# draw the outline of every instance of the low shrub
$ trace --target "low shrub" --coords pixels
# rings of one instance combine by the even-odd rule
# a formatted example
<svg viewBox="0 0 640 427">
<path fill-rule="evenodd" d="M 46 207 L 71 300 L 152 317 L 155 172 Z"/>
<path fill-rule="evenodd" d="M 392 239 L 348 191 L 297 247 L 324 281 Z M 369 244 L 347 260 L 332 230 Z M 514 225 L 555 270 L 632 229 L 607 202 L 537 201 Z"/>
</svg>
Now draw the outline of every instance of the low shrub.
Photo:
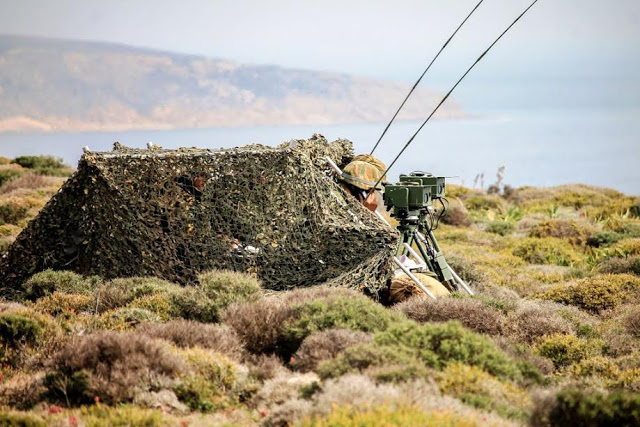
<svg viewBox="0 0 640 427">
<path fill-rule="evenodd" d="M 202 273 L 197 276 L 201 287 L 208 298 L 212 300 L 216 306 L 218 314 L 219 313 L 233 303 L 252 301 L 258 300 L 262 295 L 262 288 L 260 282 L 255 278 L 245 273 L 229 271 L 214 271 Z"/>
<path fill-rule="evenodd" d="M 50 295 L 57 291 L 63 293 L 86 295 L 92 295 L 94 290 L 100 282 L 99 277 L 92 277 L 86 278 L 80 275 L 70 271 L 62 271 L 46 270 L 34 275 L 24 283 L 24 298 L 31 300 L 35 300 L 45 296 Z"/>
<path fill-rule="evenodd" d="M 602 343 L 598 341 L 579 338 L 573 335 L 559 334 L 554 334 L 540 339 L 536 346 L 536 351 L 541 355 L 551 360 L 556 368 L 560 368 L 577 363 L 587 358 L 597 356 L 602 354 Z"/>
<path fill-rule="evenodd" d="M 197 322 L 180 319 L 167 322 L 168 323 L 142 323 L 136 328 L 136 332 L 140 333 L 153 338 L 162 339 L 169 341 L 181 348 L 195 347 L 207 348 L 228 356 L 236 360 L 240 359 L 243 354 L 243 348 L 238 336 L 234 331 L 224 326 L 219 325 L 205 324 Z"/>
<path fill-rule="evenodd" d="M 76 338 L 53 357 L 50 363 L 50 370 L 45 379 L 45 384 L 52 397 L 67 404 L 91 403 L 97 395 L 102 402 L 109 404 L 132 401 L 137 390 L 156 390 L 167 387 L 167 380 L 175 377 L 185 369 L 184 362 L 177 356 L 171 353 L 167 347 L 143 335 L 112 332 L 99 332 L 91 335 Z"/>
<path fill-rule="evenodd" d="M 35 169 L 57 168 L 59 169 L 65 167 L 62 161 L 62 159 L 58 159 L 52 156 L 21 156 L 13 159 L 12 163 L 20 165 L 24 168 Z"/>
<path fill-rule="evenodd" d="M 205 412 L 226 408 L 238 402 L 237 389 L 237 367 L 228 359 L 210 350 L 198 348 L 189 348 L 179 352 L 191 369 L 189 374 L 180 379 L 173 388 L 178 398 L 187 405 L 190 409 Z"/>
<path fill-rule="evenodd" d="M 137 299 L 149 296 L 160 295 L 171 295 L 179 293 L 183 290 L 182 286 L 158 278 L 144 277 L 131 277 L 115 279 L 100 285 L 95 291 L 97 302 L 99 312 L 125 307 Z"/>
<path fill-rule="evenodd" d="M 598 248 L 601 247 L 606 247 L 610 246 L 615 243 L 624 238 L 624 235 L 620 233 L 612 231 L 599 231 L 588 237 L 586 241 L 587 245 Z"/>
<path fill-rule="evenodd" d="M 586 390 L 566 389 L 558 393 L 551 407 L 547 409 L 548 421 L 551 425 L 594 426 L 634 426 L 640 424 L 640 395 L 626 392 L 615 392 L 607 395 L 593 390 Z"/>
<path fill-rule="evenodd" d="M 177 313 L 172 303 L 170 295 L 160 293 L 158 294 L 146 295 L 136 298 L 127 305 L 127 308 L 135 308 L 147 310 L 157 315 L 161 321 L 167 321 L 173 317 Z"/>
<path fill-rule="evenodd" d="M 44 374 L 38 372 L 33 374 L 29 374 L 18 372 L 18 373 L 4 380 L 0 389 L 0 406 L 9 406 L 14 408 L 23 410 L 30 409 L 40 401 L 44 392 L 43 382 Z M 0 420 L 0 425 L 3 425 Z"/>
<path fill-rule="evenodd" d="M 362 343 L 368 343 L 373 339 L 370 335 L 362 332 L 343 329 L 331 329 L 314 333 L 305 338 L 300 347 L 291 360 L 291 365 L 298 371 L 306 372 L 315 370 L 320 362 L 333 358 L 350 346 Z"/>
<path fill-rule="evenodd" d="M 309 373 L 303 374 L 286 372 L 266 381 L 251 399 L 250 405 L 260 412 L 264 412 L 268 413 L 280 405 L 286 404 L 288 402 L 297 400 L 300 396 L 306 393 L 310 398 L 313 394 L 313 390 L 318 391 L 319 387 L 319 377 L 313 373 Z M 269 421 L 273 422 L 274 420 L 271 416 Z"/>
<path fill-rule="evenodd" d="M 21 176 L 27 172 L 18 165 L 0 165 L 0 186 L 3 186 L 8 183 L 15 179 L 19 178 Z"/>
<path fill-rule="evenodd" d="M 502 199 L 497 195 L 472 195 L 464 198 L 464 204 L 467 209 L 475 211 L 500 210 L 504 205 Z"/>
<path fill-rule="evenodd" d="M 624 317 L 624 325 L 626 330 L 633 336 L 640 339 L 640 307 L 635 307 Z"/>
<path fill-rule="evenodd" d="M 34 343 L 42 331 L 41 327 L 37 322 L 32 319 L 19 314 L 7 313 L 2 313 L 0 316 L 0 339 L 3 345 L 14 347 L 16 347 L 20 344 Z"/>
<path fill-rule="evenodd" d="M 443 223 L 455 226 L 467 227 L 471 225 L 472 223 L 467 210 L 461 205 L 457 203 L 451 206 L 446 212 L 445 216 L 441 220 Z"/>
<path fill-rule="evenodd" d="M 604 310 L 614 308 L 623 302 L 627 302 L 637 297 L 640 290 L 640 278 L 626 274 L 604 274 L 583 279 L 574 284 L 566 286 L 562 284 L 552 288 L 544 293 L 537 295 L 538 298 L 555 301 L 564 304 L 573 305 L 593 313 L 598 313 Z"/>
<path fill-rule="evenodd" d="M 562 317 L 558 312 L 558 308 L 548 302 L 538 301 L 521 301 L 513 312 L 509 314 L 506 322 L 507 326 L 507 334 L 517 340 L 531 344 L 541 337 L 556 334 L 570 334 L 574 332 L 571 322 Z"/>
<path fill-rule="evenodd" d="M 357 409 L 347 406 L 336 406 L 327 416 L 316 416 L 303 419 L 300 425 L 305 427 L 342 426 L 370 426 L 374 425 L 395 426 L 423 426 L 428 427 L 439 426 L 474 425 L 463 417 L 444 411 L 427 413 L 414 404 L 405 403 L 395 406 L 391 406 L 387 404 L 372 406 L 366 409 Z"/>
<path fill-rule="evenodd" d="M 604 356 L 595 356 L 595 357 L 583 359 L 578 363 L 573 365 L 569 371 L 572 375 L 580 377 L 595 376 L 605 379 L 616 379 L 620 373 L 620 370 L 613 360 Z"/>
<path fill-rule="evenodd" d="M 552 219 L 539 223 L 530 230 L 529 235 L 530 237 L 539 238 L 552 237 L 562 239 L 578 246 L 585 245 L 590 235 L 594 233 L 593 227 L 587 224 L 581 224 L 574 220 Z"/>
<path fill-rule="evenodd" d="M 32 369 L 38 368 L 47 352 L 56 348 L 60 341 L 61 331 L 59 327 L 51 317 L 21 306 L 7 306 L 0 309 L 0 363 L 4 366 L 15 368 L 25 367 Z"/>
<path fill-rule="evenodd" d="M 93 311 L 95 307 L 93 298 L 87 295 L 63 293 L 56 291 L 54 293 L 39 299 L 33 307 L 35 311 L 48 314 L 55 317 L 60 316 L 68 318 L 83 311 Z"/>
<path fill-rule="evenodd" d="M 9 224 L 18 225 L 20 221 L 28 217 L 29 213 L 29 207 L 18 204 L 12 201 L 7 201 L 9 202 L 0 203 L 0 224 Z"/>
<path fill-rule="evenodd" d="M 420 323 L 431 322 L 445 322 L 451 320 L 458 320 L 466 327 L 476 332 L 494 335 L 502 334 L 505 324 L 505 320 L 503 315 L 497 310 L 490 308 L 481 301 L 477 299 L 465 298 L 440 298 L 436 300 L 419 298 L 413 298 L 394 307 L 405 314 L 407 317 Z"/>
<path fill-rule="evenodd" d="M 622 274 L 626 273 L 640 276 L 640 256 L 636 255 L 623 258 L 616 257 L 608 259 L 598 266 L 598 272 L 606 274 Z"/>
<path fill-rule="evenodd" d="M 233 304 L 222 313 L 223 322 L 228 325 L 237 333 L 246 349 L 250 352 L 258 354 L 263 353 L 283 353 L 282 344 L 282 331 L 283 325 L 292 315 L 292 311 L 288 305 L 275 296 L 249 303 Z"/>
<path fill-rule="evenodd" d="M 514 229 L 514 223 L 512 222 L 498 219 L 490 222 L 487 225 L 486 231 L 503 236 L 510 234 Z"/>
<path fill-rule="evenodd" d="M 19 189 L 39 189 L 47 187 L 52 185 L 51 178 L 47 178 L 40 175 L 35 174 L 31 173 L 26 173 L 2 185 L 0 189 L 0 194 L 6 194 Z"/>
<path fill-rule="evenodd" d="M 321 378 L 337 378 L 348 373 L 368 373 L 378 380 L 383 382 L 406 381 L 413 378 L 425 377 L 427 373 L 425 363 L 405 349 L 398 346 L 373 344 L 358 344 L 348 348 L 334 358 L 320 362 L 317 368 L 317 372 Z"/>
<path fill-rule="evenodd" d="M 513 251 L 513 255 L 517 256 L 529 263 L 534 264 L 552 264 L 564 266 L 570 266 L 578 263 L 582 261 L 582 257 L 578 254 L 568 242 L 557 238 L 525 238 L 517 244 Z"/>
<path fill-rule="evenodd" d="M 160 317 L 156 314 L 146 309 L 129 307 L 125 307 L 102 313 L 95 321 L 95 325 L 97 329 L 120 331 L 129 331 L 135 329 L 136 326 L 142 323 L 149 322 L 160 322 Z"/>
<path fill-rule="evenodd" d="M 314 332 L 335 328 L 366 332 L 374 332 L 386 330 L 392 324 L 403 320 L 402 316 L 387 309 L 363 295 L 355 292 L 353 296 L 347 298 L 342 296 L 319 299 L 292 305 L 292 316 L 285 324 L 283 330 L 283 346 L 292 354 L 298 349 L 303 340 Z"/>
<path fill-rule="evenodd" d="M 523 390 L 509 382 L 502 382 L 479 368 L 455 363 L 446 367 L 442 372 L 437 375 L 437 382 L 442 393 L 451 395 L 472 406 L 483 409 L 493 411 L 504 417 L 525 420 L 531 404 L 528 394 Z"/>
<path fill-rule="evenodd" d="M 611 252 L 617 256 L 626 257 L 632 256 L 636 256 L 640 255 L 640 238 L 631 238 L 625 239 L 619 241 L 610 247 Z"/>
<path fill-rule="evenodd" d="M 387 329 L 392 323 L 404 320 L 402 316 L 387 309 L 359 292 L 334 288 L 318 288 L 312 289 L 301 289 L 288 292 L 280 298 L 272 297 L 252 302 L 232 305 L 223 313 L 223 320 L 238 333 L 247 349 L 254 353 L 275 353 L 287 361 L 296 352 L 304 339 L 312 333 L 334 328 L 366 332 L 374 332 Z"/>
<path fill-rule="evenodd" d="M 10 427 L 45 427 L 49 424 L 40 416 L 36 414 L 27 412 L 9 411 L 0 411 L 0 425 Z"/>
</svg>

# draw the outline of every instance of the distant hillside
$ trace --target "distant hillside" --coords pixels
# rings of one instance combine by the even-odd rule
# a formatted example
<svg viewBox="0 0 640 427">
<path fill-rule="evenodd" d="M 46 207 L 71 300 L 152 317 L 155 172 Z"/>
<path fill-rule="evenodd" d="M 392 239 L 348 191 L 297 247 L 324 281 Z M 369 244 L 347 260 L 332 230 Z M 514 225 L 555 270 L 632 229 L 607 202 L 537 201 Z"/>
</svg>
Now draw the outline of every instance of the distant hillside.
<svg viewBox="0 0 640 427">
<path fill-rule="evenodd" d="M 316 124 L 382 121 L 389 118 L 408 89 L 407 85 L 341 74 L 291 69 L 265 65 L 248 65 L 222 60 L 101 43 L 57 40 L 0 35 L 0 131 L 73 131 L 180 128 L 288 124 Z M 420 89 L 401 117 L 405 119 L 423 118 L 436 103 L 439 93 Z M 460 107 L 452 100 L 442 107 L 441 117 L 456 118 L 464 115 Z"/>
</svg>

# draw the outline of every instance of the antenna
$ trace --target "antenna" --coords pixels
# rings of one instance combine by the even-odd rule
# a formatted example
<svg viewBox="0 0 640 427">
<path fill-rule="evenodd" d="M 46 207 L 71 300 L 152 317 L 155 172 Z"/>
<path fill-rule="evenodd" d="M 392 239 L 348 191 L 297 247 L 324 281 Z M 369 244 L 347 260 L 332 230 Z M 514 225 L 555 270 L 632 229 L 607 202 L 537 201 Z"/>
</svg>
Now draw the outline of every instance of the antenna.
<svg viewBox="0 0 640 427">
<path fill-rule="evenodd" d="M 484 57 L 497 43 L 538 1 L 539 0 L 535 0 L 497 37 L 494 41 L 476 60 L 459 79 L 455 84 L 443 98 L 417 130 L 411 137 L 403 147 L 375 184 L 370 191 L 374 191 L 381 180 L 388 172 L 423 128 L 447 99 L 460 83 L 469 73 Z"/>
<path fill-rule="evenodd" d="M 471 11 L 444 44 L 435 56 L 431 61 L 415 83 L 387 125 L 374 146 L 370 153 L 372 155 L 390 127 L 393 122 L 399 113 L 422 79 L 442 52 L 451 41 L 461 28 L 471 16 L 478 8 L 482 4 L 484 0 L 480 0 L 479 2 Z"/>
</svg>

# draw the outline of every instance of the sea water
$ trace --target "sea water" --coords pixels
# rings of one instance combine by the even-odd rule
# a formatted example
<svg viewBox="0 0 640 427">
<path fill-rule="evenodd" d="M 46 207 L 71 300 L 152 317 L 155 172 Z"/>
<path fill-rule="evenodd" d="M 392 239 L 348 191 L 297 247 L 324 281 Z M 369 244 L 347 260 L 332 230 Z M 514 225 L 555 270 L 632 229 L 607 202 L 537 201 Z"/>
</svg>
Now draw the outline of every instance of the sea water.
<svg viewBox="0 0 640 427">
<path fill-rule="evenodd" d="M 481 181 L 474 178 L 484 173 L 484 188 L 495 182 L 498 168 L 505 165 L 504 183 L 514 186 L 549 186 L 574 183 L 581 183 L 612 188 L 631 194 L 640 194 L 640 109 L 625 109 L 616 110 L 561 110 L 494 112 L 463 120 L 435 120 L 428 124 L 400 158 L 389 174 L 389 180 L 395 180 L 399 174 L 419 170 L 450 177 L 449 182 L 480 187 Z M 68 164 L 75 165 L 82 154 L 82 146 L 88 146 L 92 150 L 110 150 L 114 141 L 133 147 L 144 147 L 149 140 L 166 148 L 188 147 L 221 148 L 256 143 L 274 145 L 293 139 L 305 139 L 318 132 L 330 140 L 345 138 L 354 142 L 356 153 L 369 152 L 384 127 L 384 123 L 283 126 L 227 127 L 204 129 L 61 133 L 0 133 L 0 155 L 8 157 L 33 154 L 48 154 L 60 157 Z M 421 123 L 403 121 L 394 124 L 375 153 L 388 165 Z"/>
</svg>

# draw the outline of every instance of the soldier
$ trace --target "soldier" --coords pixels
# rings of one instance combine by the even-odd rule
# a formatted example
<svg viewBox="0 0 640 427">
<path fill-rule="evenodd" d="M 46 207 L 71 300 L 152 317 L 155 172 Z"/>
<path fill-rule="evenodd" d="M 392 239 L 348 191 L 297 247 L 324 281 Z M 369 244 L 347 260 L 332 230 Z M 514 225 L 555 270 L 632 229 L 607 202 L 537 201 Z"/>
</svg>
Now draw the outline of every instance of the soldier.
<svg viewBox="0 0 640 427">
<path fill-rule="evenodd" d="M 375 212 L 378 206 L 379 194 L 377 191 L 370 191 L 378 180 L 382 182 L 386 180 L 386 176 L 382 176 L 387 167 L 378 159 L 372 155 L 362 154 L 354 157 L 350 163 L 344 168 L 342 178 L 341 184 L 345 190 L 352 195 L 371 211 Z M 380 191 L 380 188 L 375 189 Z"/>
<path fill-rule="evenodd" d="M 354 157 L 350 163 L 345 167 L 341 176 L 341 185 L 347 192 L 351 194 L 372 212 L 376 211 L 380 195 L 378 191 L 370 191 L 378 180 L 383 183 L 387 177 L 383 175 L 387 167 L 380 160 L 373 156 L 366 154 L 362 154 Z M 415 285 L 411 279 L 399 269 L 395 273 L 390 283 L 388 299 L 390 303 L 399 303 L 413 296 L 426 297 L 425 293 Z M 449 291 L 434 277 L 429 274 L 416 272 L 415 275 L 420 281 L 425 286 L 437 297 L 448 295 Z"/>
</svg>

